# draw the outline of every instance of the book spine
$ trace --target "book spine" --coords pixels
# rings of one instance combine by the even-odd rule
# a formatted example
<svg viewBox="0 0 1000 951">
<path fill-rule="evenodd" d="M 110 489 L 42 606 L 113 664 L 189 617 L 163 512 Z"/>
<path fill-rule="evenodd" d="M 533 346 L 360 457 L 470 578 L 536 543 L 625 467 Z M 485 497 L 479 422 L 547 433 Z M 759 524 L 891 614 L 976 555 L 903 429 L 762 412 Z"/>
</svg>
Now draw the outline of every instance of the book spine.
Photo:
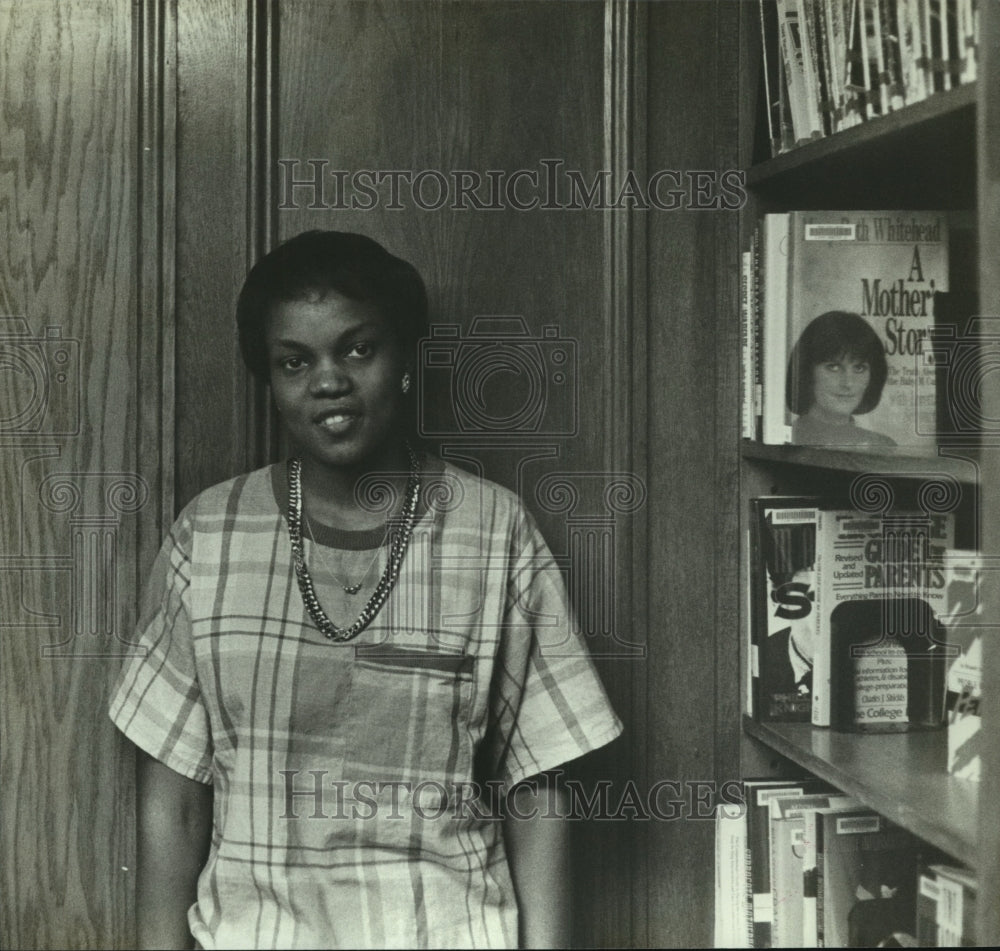
<svg viewBox="0 0 1000 951">
<path fill-rule="evenodd" d="M 825 855 L 823 825 L 822 821 L 817 821 L 815 830 L 816 842 L 816 864 L 815 887 L 816 891 L 815 910 L 816 934 L 816 946 L 820 948 L 825 947 L 824 906 L 825 880 L 824 865 Z"/>
<path fill-rule="evenodd" d="M 919 94 L 919 99 L 923 99 L 930 95 L 933 88 L 929 75 L 929 39 L 927 31 L 928 22 L 927 18 L 926 5 L 927 0 L 906 0 L 914 33 L 914 78 Z"/>
<path fill-rule="evenodd" d="M 760 660 L 760 635 L 761 593 L 763 584 L 762 571 L 762 560 L 759 540 L 761 503 L 757 500 L 751 500 L 750 515 L 750 525 L 748 531 L 748 549 L 750 560 L 748 568 L 749 580 L 749 624 L 748 631 L 751 685 L 751 715 L 756 719 L 763 719 L 764 710 L 762 692 Z"/>
<path fill-rule="evenodd" d="M 763 328 L 763 282 L 761 272 L 761 248 L 762 240 L 760 224 L 754 230 L 751 244 L 752 262 L 752 277 L 751 300 L 753 310 L 752 319 L 752 334 L 754 385 L 753 396 L 754 414 L 754 439 L 762 441 L 763 369 L 763 344 L 762 340 Z"/>
<path fill-rule="evenodd" d="M 835 106 L 832 85 L 832 75 L 830 69 L 828 34 L 825 0 L 814 0 L 811 4 L 815 38 L 814 49 L 816 57 L 821 98 L 820 103 L 820 110 L 824 134 L 829 135 L 835 131 Z"/>
<path fill-rule="evenodd" d="M 848 93 L 846 114 L 849 119 L 848 125 L 854 126 L 867 119 L 867 87 L 865 79 L 866 67 L 864 35 L 864 18 L 862 4 L 865 0 L 851 0 L 847 37 L 847 76 L 845 88 Z"/>
<path fill-rule="evenodd" d="M 755 590 L 754 567 L 755 562 L 753 516 L 746 532 L 747 562 L 745 568 L 746 596 L 744 602 L 745 617 L 744 624 L 745 668 L 746 713 L 752 717 L 757 717 L 760 708 L 757 695 L 759 672 L 759 658 L 754 633 L 756 625 L 755 610 Z"/>
<path fill-rule="evenodd" d="M 741 259 L 740 307 L 740 324 L 742 357 L 741 366 L 741 434 L 743 438 L 753 439 L 755 427 L 753 399 L 754 382 L 753 377 L 753 338 L 750 293 L 752 274 L 752 252 L 742 252 Z"/>
<path fill-rule="evenodd" d="M 872 72 L 873 84 L 877 97 L 879 115 L 886 115 L 890 110 L 889 87 L 889 74 L 886 56 L 886 41 L 883 30 L 884 16 L 884 5 L 883 0 L 868 0 L 871 33 L 869 34 L 870 42 L 869 54 L 873 56 Z"/>
<path fill-rule="evenodd" d="M 783 62 L 785 67 L 786 82 L 791 113 L 794 138 L 796 144 L 809 140 L 813 133 L 810 109 L 810 90 L 808 85 L 803 43 L 803 25 L 799 19 L 796 0 L 778 0 L 779 31 Z"/>
<path fill-rule="evenodd" d="M 922 64 L 923 60 L 921 19 L 919 8 L 919 0 L 899 0 L 898 13 L 901 35 L 901 52 L 905 81 L 905 102 L 911 104 L 926 98 L 927 93 Z"/>
<path fill-rule="evenodd" d="M 939 896 L 937 907 L 937 926 L 939 947 L 959 947 L 963 945 L 963 913 L 964 897 L 962 885 L 939 873 L 937 877 Z"/>
<path fill-rule="evenodd" d="M 816 922 L 816 843 L 817 812 L 813 811 L 805 813 L 803 835 L 804 846 L 803 869 L 803 903 L 802 916 L 803 924 L 802 947 L 807 948 L 818 948 Z"/>
<path fill-rule="evenodd" d="M 940 17 L 942 0 L 923 0 L 925 11 L 925 28 L 928 53 L 928 75 L 930 92 L 944 91 L 942 39 Z"/>
<path fill-rule="evenodd" d="M 827 551 L 827 537 L 835 530 L 836 520 L 835 513 L 820 510 L 817 515 L 814 600 L 814 610 L 817 616 L 816 639 L 813 661 L 812 702 L 812 722 L 814 726 L 827 727 L 830 723 L 830 706 L 829 685 L 831 665 L 828 612 L 833 605 L 827 605 L 824 590 L 826 586 L 825 573 L 829 571 Z"/>
<path fill-rule="evenodd" d="M 938 947 L 937 910 L 940 892 L 936 875 L 930 870 L 925 867 L 918 870 L 917 886 L 916 915 L 916 939 L 919 947 Z"/>
<path fill-rule="evenodd" d="M 780 822 L 779 813 L 772 807 L 769 825 L 769 858 L 772 876 L 772 907 L 771 930 L 771 948 L 777 948 L 794 947 L 798 942 L 789 942 L 787 921 L 783 913 L 786 909 L 781 898 L 781 873 L 779 849 L 779 834 L 775 822 Z"/>
<path fill-rule="evenodd" d="M 746 870 L 744 866 L 746 850 L 745 813 L 737 816 L 730 815 L 727 804 L 720 804 L 716 811 L 716 882 L 715 905 L 715 947 L 745 947 L 745 882 Z"/>
<path fill-rule="evenodd" d="M 790 246 L 789 214 L 775 214 L 764 217 L 764 265 L 762 358 L 763 362 L 763 440 L 765 444 L 784 444 L 791 440 L 790 428 L 786 421 L 785 402 L 785 377 L 787 354 L 788 269 L 791 251 Z"/>
<path fill-rule="evenodd" d="M 883 91 L 879 78 L 880 73 L 879 64 L 881 57 L 881 42 L 877 32 L 878 16 L 876 6 L 877 0 L 861 0 L 860 17 L 860 31 L 862 72 L 865 104 L 865 116 L 869 119 L 877 117 L 885 112 L 881 97 Z"/>
<path fill-rule="evenodd" d="M 939 0 L 939 8 L 941 43 L 941 69 L 944 90 L 950 90 L 952 86 L 951 32 L 949 5 L 954 0 Z"/>
<path fill-rule="evenodd" d="M 822 91 L 821 68 L 815 19 L 815 0 L 798 0 L 798 18 L 806 84 L 810 129 L 810 137 L 822 136 L 826 131 L 824 119 L 824 96 Z"/>
<path fill-rule="evenodd" d="M 968 8 L 966 44 L 968 59 L 968 65 L 966 77 L 966 82 L 974 82 L 977 77 L 978 47 L 978 38 L 979 34 L 978 25 L 979 8 L 978 4 L 979 0 L 967 0 Z"/>
<path fill-rule="evenodd" d="M 953 88 L 962 83 L 965 69 L 963 18 L 960 9 L 962 0 L 946 0 L 947 26 L 948 35 L 947 56 L 947 64 L 948 72 Z"/>
<path fill-rule="evenodd" d="M 834 134 L 841 129 L 844 118 L 843 105 L 843 85 L 845 64 L 840 54 L 840 46 L 842 34 L 841 9 L 841 0 L 824 0 L 822 20 L 825 43 L 825 61 L 831 112 L 831 129 Z"/>
<path fill-rule="evenodd" d="M 896 111 L 904 106 L 904 85 L 901 65 L 900 46 L 900 29 L 897 8 L 897 0 L 881 0 L 881 8 L 883 17 L 882 26 L 882 35 L 888 79 L 888 88 L 889 108 Z"/>
<path fill-rule="evenodd" d="M 778 30 L 778 52 L 776 57 L 778 66 L 778 84 L 777 106 L 779 119 L 780 139 L 780 152 L 788 151 L 795 146 L 795 136 L 794 132 L 787 73 L 781 40 L 780 24 Z"/>
<path fill-rule="evenodd" d="M 766 24 L 764 0 L 759 0 L 758 7 L 763 65 L 763 77 L 765 100 L 765 108 L 769 139 L 772 157 L 780 153 L 781 149 L 780 132 L 780 115 L 775 122 L 776 92 L 771 89 L 771 78 L 774 67 L 772 60 L 774 53 L 768 41 L 768 32 Z"/>
<path fill-rule="evenodd" d="M 965 84 L 975 80 L 975 34 L 973 22 L 973 0 L 959 0 L 958 11 L 958 26 L 960 41 L 959 54 L 961 65 L 960 83 Z"/>
</svg>

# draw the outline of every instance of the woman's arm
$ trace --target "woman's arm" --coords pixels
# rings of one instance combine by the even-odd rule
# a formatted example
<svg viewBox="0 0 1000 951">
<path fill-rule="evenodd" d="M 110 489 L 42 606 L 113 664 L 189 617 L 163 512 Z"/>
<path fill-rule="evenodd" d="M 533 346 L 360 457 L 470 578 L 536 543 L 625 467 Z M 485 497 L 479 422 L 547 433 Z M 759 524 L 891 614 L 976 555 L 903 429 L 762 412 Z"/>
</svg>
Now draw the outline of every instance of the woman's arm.
<svg viewBox="0 0 1000 951">
<path fill-rule="evenodd" d="M 213 792 L 211 787 L 180 775 L 137 748 L 137 880 L 136 885 L 137 947 L 145 949 L 159 948 L 190 949 L 194 944 L 187 921 L 187 910 L 195 902 L 197 880 L 207 858 L 211 841 Z"/>
<path fill-rule="evenodd" d="M 505 842 L 519 909 L 519 947 L 524 948 L 562 948 L 568 946 L 570 938 L 570 908 L 569 834 L 567 798 L 563 789 L 540 782 L 536 790 L 527 785 L 517 787 L 508 802 L 504 825 Z"/>
</svg>

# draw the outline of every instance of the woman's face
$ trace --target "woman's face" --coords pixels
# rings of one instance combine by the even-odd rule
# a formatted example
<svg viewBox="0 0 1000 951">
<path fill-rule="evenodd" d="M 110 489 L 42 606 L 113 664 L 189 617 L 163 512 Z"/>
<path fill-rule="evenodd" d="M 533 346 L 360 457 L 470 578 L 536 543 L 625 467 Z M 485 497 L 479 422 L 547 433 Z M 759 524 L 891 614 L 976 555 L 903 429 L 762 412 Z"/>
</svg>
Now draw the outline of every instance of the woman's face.
<svg viewBox="0 0 1000 951">
<path fill-rule="evenodd" d="M 321 298 L 280 303 L 273 311 L 268 322 L 267 344 L 272 394 L 290 438 L 300 455 L 324 467 L 336 469 L 379 465 L 396 446 L 404 361 L 399 342 L 385 318 L 373 305 L 330 292 Z"/>
<path fill-rule="evenodd" d="M 848 422 L 865 395 L 871 379 L 871 371 L 869 363 L 863 359 L 845 354 L 818 364 L 813 369 L 814 397 L 810 412 L 826 417 L 837 422 Z"/>
</svg>

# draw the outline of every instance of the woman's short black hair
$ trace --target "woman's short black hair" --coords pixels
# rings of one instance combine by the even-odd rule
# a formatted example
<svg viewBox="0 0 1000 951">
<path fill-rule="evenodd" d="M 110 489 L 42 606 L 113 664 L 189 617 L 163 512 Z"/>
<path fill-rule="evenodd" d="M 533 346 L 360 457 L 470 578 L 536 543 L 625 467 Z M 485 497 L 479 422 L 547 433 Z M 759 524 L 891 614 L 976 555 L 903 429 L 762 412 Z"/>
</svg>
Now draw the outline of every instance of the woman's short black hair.
<svg viewBox="0 0 1000 951">
<path fill-rule="evenodd" d="M 375 240 L 356 233 L 314 230 L 302 233 L 280 244 L 256 263 L 248 275 L 239 296 L 236 311 L 240 348 L 247 367 L 261 381 L 268 382 L 269 374 L 266 340 L 268 318 L 277 304 L 335 292 L 354 300 L 373 304 L 389 323 L 407 355 L 415 351 L 418 340 L 428 334 L 428 307 L 425 285 L 416 269 L 406 261 L 391 254 Z"/>
<path fill-rule="evenodd" d="M 789 360 L 786 382 L 786 402 L 790 412 L 800 415 L 810 409 L 814 401 L 814 370 L 817 365 L 846 357 L 866 362 L 870 369 L 869 384 L 855 412 L 860 415 L 869 412 L 878 405 L 888 373 L 883 344 L 874 330 L 858 313 L 831 311 L 818 316 L 807 325 L 794 347 Z"/>
</svg>

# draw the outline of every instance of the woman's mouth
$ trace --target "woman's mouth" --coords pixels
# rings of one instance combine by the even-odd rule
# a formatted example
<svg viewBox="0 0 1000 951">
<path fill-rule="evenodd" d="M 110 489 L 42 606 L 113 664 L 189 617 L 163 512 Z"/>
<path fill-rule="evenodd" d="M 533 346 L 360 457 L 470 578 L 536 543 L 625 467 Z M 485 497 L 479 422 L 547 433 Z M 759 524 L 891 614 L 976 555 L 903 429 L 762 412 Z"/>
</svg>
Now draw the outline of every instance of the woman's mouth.
<svg viewBox="0 0 1000 951">
<path fill-rule="evenodd" d="M 359 414 L 353 412 L 339 411 L 332 411 L 313 418 L 315 423 L 326 432 L 335 435 L 340 435 L 349 431 L 356 423 L 359 418 Z"/>
</svg>

